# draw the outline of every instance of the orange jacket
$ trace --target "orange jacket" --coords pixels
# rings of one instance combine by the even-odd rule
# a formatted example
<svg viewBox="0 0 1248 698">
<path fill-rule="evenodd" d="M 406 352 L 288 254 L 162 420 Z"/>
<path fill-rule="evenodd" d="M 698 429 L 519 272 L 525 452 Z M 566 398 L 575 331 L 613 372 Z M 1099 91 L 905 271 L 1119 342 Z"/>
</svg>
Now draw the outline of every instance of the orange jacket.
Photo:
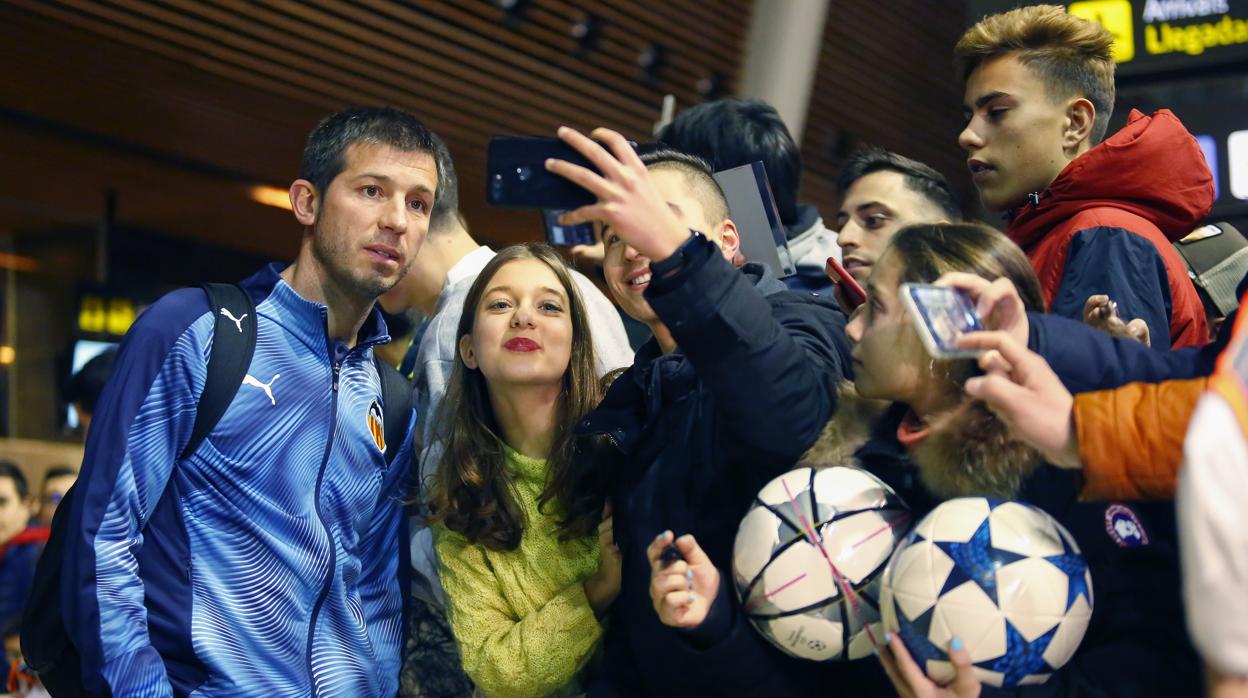
<svg viewBox="0 0 1248 698">
<path fill-rule="evenodd" d="M 1183 455 L 1183 444 L 1189 421 L 1198 401 L 1208 386 L 1209 378 L 1202 378 L 1154 383 L 1132 383 L 1116 389 L 1084 393 L 1075 396 L 1073 412 L 1079 450 L 1084 465 L 1081 498 L 1087 500 L 1129 499 L 1173 499 Z"/>
</svg>

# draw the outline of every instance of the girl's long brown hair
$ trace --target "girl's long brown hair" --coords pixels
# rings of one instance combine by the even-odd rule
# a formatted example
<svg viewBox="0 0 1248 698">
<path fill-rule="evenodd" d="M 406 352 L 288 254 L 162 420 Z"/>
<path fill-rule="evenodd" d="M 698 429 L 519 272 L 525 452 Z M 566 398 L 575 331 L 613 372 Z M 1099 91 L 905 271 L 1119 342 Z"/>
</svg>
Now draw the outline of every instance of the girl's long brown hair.
<svg viewBox="0 0 1248 698">
<path fill-rule="evenodd" d="M 975 367 L 975 360 L 933 361 L 931 369 L 944 379 L 948 390 L 962 397 L 959 406 L 931 422 L 931 434 L 913 453 L 925 486 L 940 497 L 990 494 L 1009 498 L 1017 496 L 1022 482 L 1042 461 L 1041 455 L 1011 435 L 1008 425 L 988 409 L 984 402 L 965 395 L 963 386 Z M 985 225 L 972 223 L 915 224 L 901 229 L 890 242 L 885 255 L 896 255 L 901 264 L 900 282 L 930 283 L 950 271 L 967 272 L 990 280 L 1006 277 L 1014 284 L 1027 311 L 1045 311 L 1040 283 L 1024 252 L 1003 234 Z M 969 448 L 970 443 L 984 448 Z"/>
<path fill-rule="evenodd" d="M 571 272 L 557 252 L 544 243 L 524 243 L 502 249 L 482 270 L 468 292 L 456 334 L 456 357 L 446 395 L 439 409 L 434 437 L 444 445 L 428 495 L 431 522 L 437 522 L 492 550 L 513 550 L 519 545 L 526 521 L 516 499 L 512 476 L 507 470 L 499 428 L 489 398 L 485 378 L 479 369 L 468 369 L 458 351 L 460 338 L 472 334 L 481 297 L 498 270 L 514 260 L 533 259 L 543 262 L 556 274 L 569 300 L 572 325 L 572 348 L 557 408 L 557 431 L 548 459 L 548 480 L 538 505 L 544 511 L 553 507 L 564 537 L 591 535 L 598 522 L 601 499 L 591 506 L 572 489 L 576 459 L 589 458 L 591 449 L 573 439 L 572 427 L 601 401 L 602 393 L 586 311 Z"/>
</svg>

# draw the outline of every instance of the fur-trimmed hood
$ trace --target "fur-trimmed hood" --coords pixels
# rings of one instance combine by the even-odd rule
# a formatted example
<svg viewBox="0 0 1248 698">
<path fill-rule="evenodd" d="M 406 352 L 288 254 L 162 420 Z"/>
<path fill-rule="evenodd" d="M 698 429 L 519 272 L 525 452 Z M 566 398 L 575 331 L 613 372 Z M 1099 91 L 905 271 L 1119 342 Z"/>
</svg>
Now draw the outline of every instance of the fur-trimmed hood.
<svg viewBox="0 0 1248 698">
<path fill-rule="evenodd" d="M 981 495 L 1018 498 L 1024 482 L 1043 462 L 1041 455 L 1012 437 L 1006 424 L 992 413 L 982 401 L 967 400 L 954 410 L 942 415 L 928 425 L 928 434 L 909 450 L 909 458 L 918 469 L 921 482 L 933 495 L 942 498 Z M 897 429 L 908 409 L 900 404 L 868 399 L 858 395 L 852 383 L 842 383 L 837 412 L 825 427 L 818 440 L 802 459 L 801 464 L 812 467 L 826 467 L 834 465 L 860 465 L 858 451 L 871 439 L 897 440 Z"/>
</svg>

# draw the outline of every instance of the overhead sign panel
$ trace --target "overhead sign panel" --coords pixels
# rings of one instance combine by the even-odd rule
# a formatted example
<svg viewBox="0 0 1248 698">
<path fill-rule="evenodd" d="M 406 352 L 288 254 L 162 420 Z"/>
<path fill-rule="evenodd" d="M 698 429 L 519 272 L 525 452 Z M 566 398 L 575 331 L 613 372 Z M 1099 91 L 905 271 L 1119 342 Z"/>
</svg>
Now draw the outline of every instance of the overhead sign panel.
<svg viewBox="0 0 1248 698">
<path fill-rule="evenodd" d="M 1248 60 L 1248 0 L 1084 0 L 1067 4 L 1068 13 L 1099 22 L 1115 36 L 1114 55 L 1119 75 L 1134 75 L 1213 65 Z M 1005 11 L 1026 3 L 1007 0 L 970 0 L 968 21 L 973 22 L 985 15 Z"/>
</svg>

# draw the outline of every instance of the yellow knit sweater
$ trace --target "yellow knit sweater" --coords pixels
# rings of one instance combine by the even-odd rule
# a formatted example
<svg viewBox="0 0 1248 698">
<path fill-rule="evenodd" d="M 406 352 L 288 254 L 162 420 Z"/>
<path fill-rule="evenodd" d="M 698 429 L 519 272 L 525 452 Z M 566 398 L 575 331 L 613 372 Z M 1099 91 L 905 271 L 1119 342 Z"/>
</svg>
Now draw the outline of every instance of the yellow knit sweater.
<svg viewBox="0 0 1248 698">
<path fill-rule="evenodd" d="M 603 632 L 584 593 L 582 582 L 597 570 L 600 555 L 595 537 L 560 542 L 553 517 L 539 513 L 537 501 L 546 484 L 546 461 L 528 458 L 504 446 L 509 469 L 515 475 L 518 503 L 527 518 L 519 548 L 511 551 L 492 551 L 439 524 L 433 530 L 442 584 L 445 590 L 450 624 L 460 646 L 465 671 L 489 697 L 530 697 L 562 695 L 575 689 L 576 675 L 591 655 Z"/>
</svg>

